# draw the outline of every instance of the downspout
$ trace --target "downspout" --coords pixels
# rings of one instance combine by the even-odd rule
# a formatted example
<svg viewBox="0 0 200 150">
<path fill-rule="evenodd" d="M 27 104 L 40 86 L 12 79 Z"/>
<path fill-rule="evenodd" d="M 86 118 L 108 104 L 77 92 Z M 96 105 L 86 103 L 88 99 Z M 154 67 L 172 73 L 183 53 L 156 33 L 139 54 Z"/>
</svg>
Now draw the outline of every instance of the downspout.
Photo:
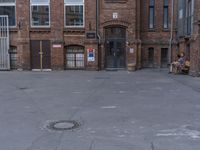
<svg viewBox="0 0 200 150">
<path fill-rule="evenodd" d="M 174 18 L 174 0 L 170 1 L 172 2 L 171 17 L 171 24 L 170 35 L 169 48 L 169 56 L 168 63 L 171 64 L 172 60 L 172 48 L 173 34 Z"/>
<path fill-rule="evenodd" d="M 98 46 L 100 44 L 101 38 L 99 32 L 99 0 L 96 0 L 96 33 L 98 41 Z"/>
<path fill-rule="evenodd" d="M 98 41 L 98 70 L 102 69 L 101 68 L 101 47 L 100 49 L 101 38 L 99 32 L 99 0 L 96 0 L 96 37 Z"/>
</svg>

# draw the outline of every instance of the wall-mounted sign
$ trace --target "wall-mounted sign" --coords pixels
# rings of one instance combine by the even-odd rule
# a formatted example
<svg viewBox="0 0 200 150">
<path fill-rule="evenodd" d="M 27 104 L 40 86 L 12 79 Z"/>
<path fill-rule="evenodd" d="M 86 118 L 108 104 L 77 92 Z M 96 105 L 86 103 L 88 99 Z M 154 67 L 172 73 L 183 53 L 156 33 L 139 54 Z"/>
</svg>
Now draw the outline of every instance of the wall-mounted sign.
<svg viewBox="0 0 200 150">
<path fill-rule="evenodd" d="M 87 51 L 87 56 L 88 62 L 95 61 L 95 49 L 91 48 L 88 48 Z"/>
<path fill-rule="evenodd" d="M 130 53 L 134 53 L 134 48 L 130 48 Z"/>
<path fill-rule="evenodd" d="M 118 14 L 119 13 L 115 12 L 113 14 L 113 19 L 118 19 Z"/>
<path fill-rule="evenodd" d="M 182 19 L 183 17 L 183 9 L 179 10 L 179 19 Z"/>
<path fill-rule="evenodd" d="M 94 32 L 90 32 L 86 33 L 86 38 L 89 39 L 95 39 L 96 37 L 96 33 Z"/>
<path fill-rule="evenodd" d="M 53 44 L 53 48 L 61 48 L 63 46 L 60 44 Z"/>
</svg>

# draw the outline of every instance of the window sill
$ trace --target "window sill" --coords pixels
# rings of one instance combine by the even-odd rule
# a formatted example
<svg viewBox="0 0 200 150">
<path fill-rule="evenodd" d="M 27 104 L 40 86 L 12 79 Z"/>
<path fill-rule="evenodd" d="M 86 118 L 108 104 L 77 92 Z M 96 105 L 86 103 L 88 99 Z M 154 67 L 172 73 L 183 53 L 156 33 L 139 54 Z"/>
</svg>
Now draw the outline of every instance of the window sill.
<svg viewBox="0 0 200 150">
<path fill-rule="evenodd" d="M 169 32 L 171 30 L 169 29 L 163 29 L 163 32 Z"/>
<path fill-rule="evenodd" d="M 154 29 L 148 29 L 148 32 L 156 32 L 156 30 Z"/>
<path fill-rule="evenodd" d="M 34 28 L 36 27 L 32 28 L 34 27 L 30 28 L 30 32 L 50 32 L 51 30 L 51 28 L 50 27 L 46 28 L 45 27 L 41 28 L 43 27 L 38 28 Z"/>
<path fill-rule="evenodd" d="M 83 27 L 79 27 L 81 28 L 66 28 L 65 27 L 64 32 L 85 32 L 85 28 Z"/>
<path fill-rule="evenodd" d="M 10 27 L 9 30 L 11 32 L 17 32 L 19 29 L 16 27 Z"/>
<path fill-rule="evenodd" d="M 191 35 L 185 35 L 184 38 L 185 40 L 189 40 L 191 37 Z"/>
</svg>

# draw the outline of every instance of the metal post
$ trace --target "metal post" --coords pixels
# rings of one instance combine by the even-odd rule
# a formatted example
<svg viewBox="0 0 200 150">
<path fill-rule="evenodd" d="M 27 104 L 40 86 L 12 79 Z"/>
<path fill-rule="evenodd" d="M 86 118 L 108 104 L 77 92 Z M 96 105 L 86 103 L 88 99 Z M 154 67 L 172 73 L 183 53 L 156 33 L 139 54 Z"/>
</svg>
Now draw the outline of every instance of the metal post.
<svg viewBox="0 0 200 150">
<path fill-rule="evenodd" d="M 40 57 L 40 68 L 42 72 L 43 69 L 43 54 L 42 45 L 42 41 L 40 41 L 40 53 L 39 51 Z"/>
</svg>

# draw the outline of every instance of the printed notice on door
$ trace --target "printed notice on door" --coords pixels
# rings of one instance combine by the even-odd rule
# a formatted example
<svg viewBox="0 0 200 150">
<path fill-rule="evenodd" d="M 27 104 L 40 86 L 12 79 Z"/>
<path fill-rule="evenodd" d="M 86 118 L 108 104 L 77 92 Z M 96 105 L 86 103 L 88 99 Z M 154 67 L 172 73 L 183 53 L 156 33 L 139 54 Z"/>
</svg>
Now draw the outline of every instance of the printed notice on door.
<svg viewBox="0 0 200 150">
<path fill-rule="evenodd" d="M 87 50 L 87 55 L 88 57 L 87 56 L 88 62 L 92 62 L 95 61 L 95 49 L 90 48 L 88 49 Z"/>
</svg>

